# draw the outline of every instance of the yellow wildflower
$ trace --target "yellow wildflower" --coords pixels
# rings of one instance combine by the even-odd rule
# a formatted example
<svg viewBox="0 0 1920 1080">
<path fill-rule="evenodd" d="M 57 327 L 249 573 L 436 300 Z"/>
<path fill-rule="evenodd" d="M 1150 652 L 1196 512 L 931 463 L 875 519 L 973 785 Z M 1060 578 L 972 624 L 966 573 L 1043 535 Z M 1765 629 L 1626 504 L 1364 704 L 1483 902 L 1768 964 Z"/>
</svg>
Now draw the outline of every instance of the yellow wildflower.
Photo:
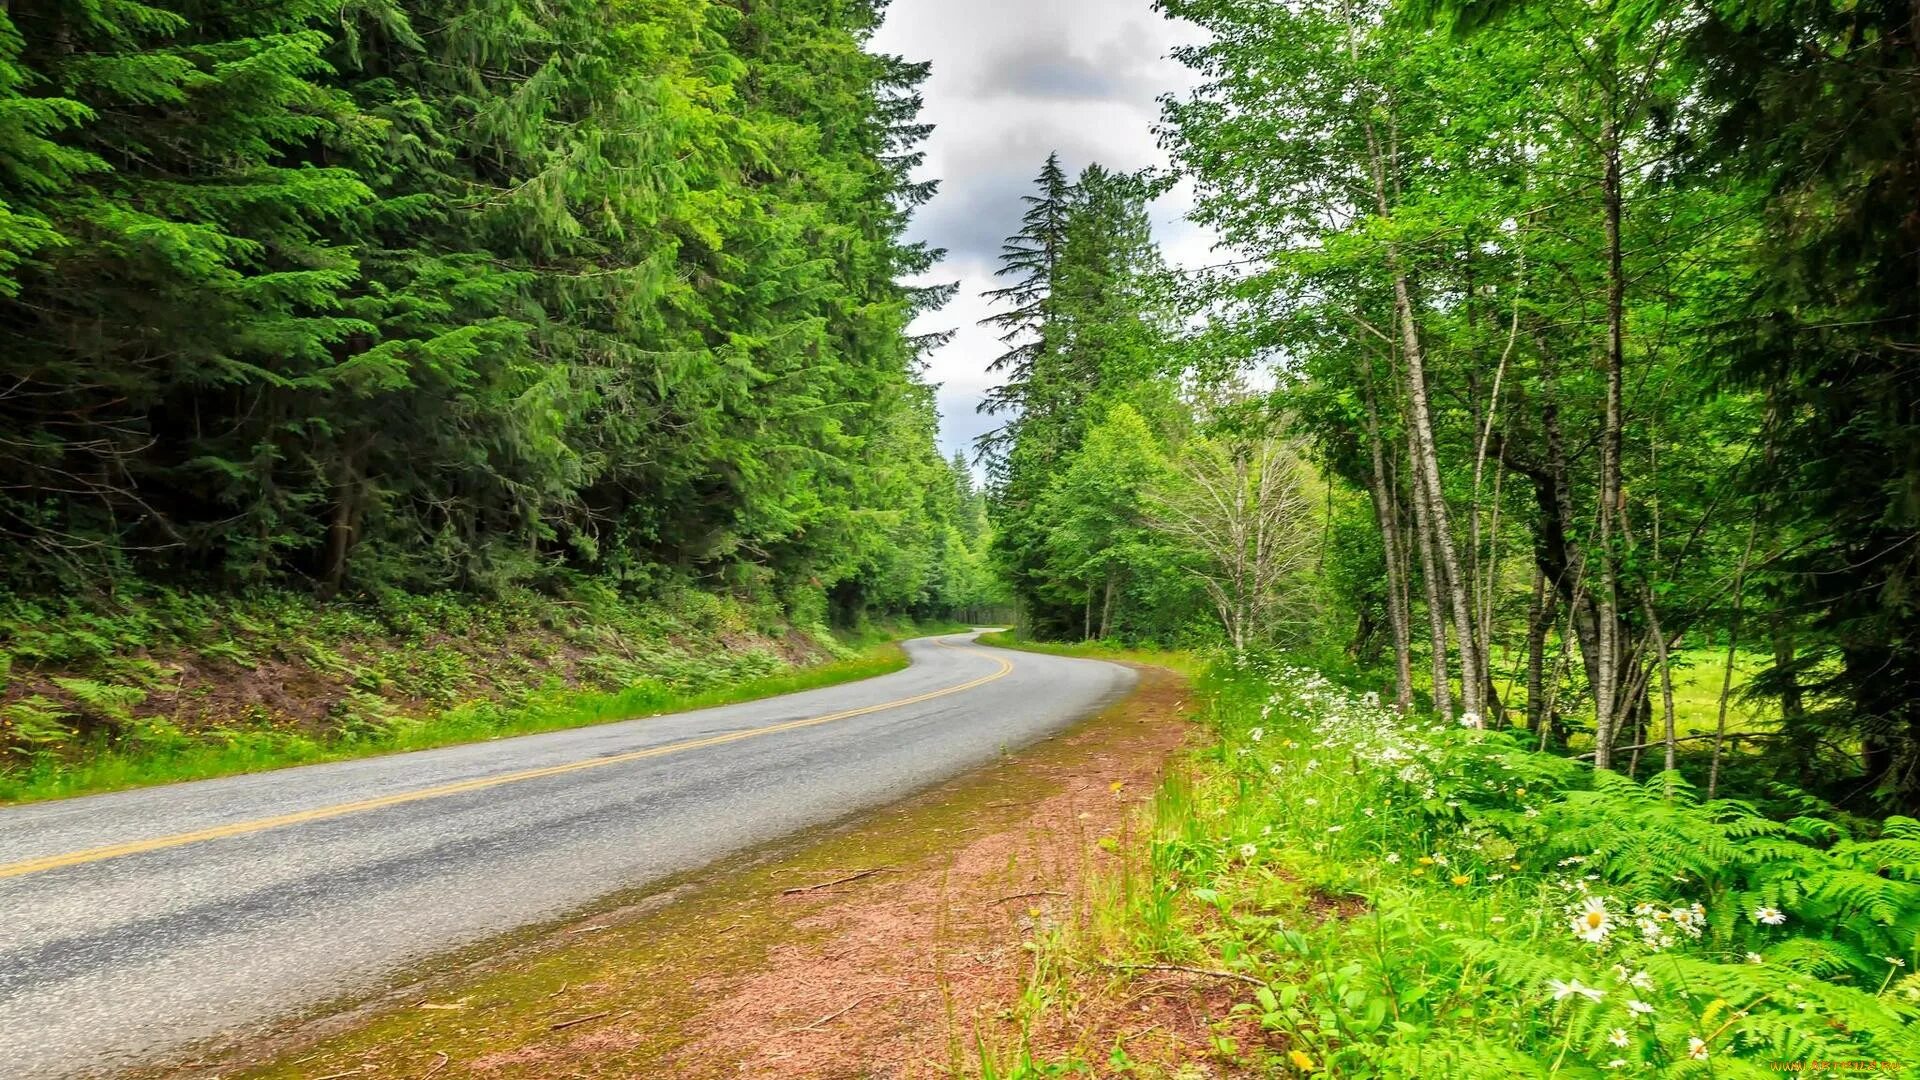
<svg viewBox="0 0 1920 1080">
<path fill-rule="evenodd" d="M 1309 1072 L 1314 1069 L 1315 1064 L 1311 1056 L 1300 1050 L 1296 1049 L 1289 1052 L 1289 1059 L 1295 1067 L 1303 1072 Z"/>
</svg>

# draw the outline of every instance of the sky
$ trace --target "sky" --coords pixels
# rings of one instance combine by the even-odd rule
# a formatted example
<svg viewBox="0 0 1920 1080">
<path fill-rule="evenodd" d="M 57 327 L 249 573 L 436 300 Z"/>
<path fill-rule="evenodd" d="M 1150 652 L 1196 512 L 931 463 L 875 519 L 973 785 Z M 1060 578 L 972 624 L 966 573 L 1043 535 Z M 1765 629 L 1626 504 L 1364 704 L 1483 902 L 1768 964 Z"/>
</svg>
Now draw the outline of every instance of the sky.
<svg viewBox="0 0 1920 1080">
<path fill-rule="evenodd" d="M 1160 94 L 1190 87 L 1192 77 L 1166 54 L 1173 45 L 1196 39 L 1197 28 L 1159 16 L 1147 0 L 894 0 L 872 48 L 932 63 L 922 119 L 934 125 L 921 177 L 940 180 L 940 192 L 917 214 L 911 237 L 948 249 L 946 257 L 923 281 L 960 283 L 960 291 L 944 309 L 922 316 L 915 331 L 956 330 L 954 339 L 931 356 L 927 379 L 939 385 L 943 448 L 971 452 L 972 440 L 1001 421 L 975 411 L 996 378 L 986 367 L 1004 348 L 993 331 L 976 324 L 993 311 L 981 294 L 993 287 L 1001 241 L 1017 228 L 1027 194 L 1048 153 L 1057 150 L 1071 175 L 1093 160 L 1123 172 L 1167 163 L 1153 132 Z M 1191 196 L 1179 187 L 1152 207 L 1155 232 L 1169 263 L 1192 266 L 1207 263 L 1212 239 L 1184 218 Z"/>
</svg>

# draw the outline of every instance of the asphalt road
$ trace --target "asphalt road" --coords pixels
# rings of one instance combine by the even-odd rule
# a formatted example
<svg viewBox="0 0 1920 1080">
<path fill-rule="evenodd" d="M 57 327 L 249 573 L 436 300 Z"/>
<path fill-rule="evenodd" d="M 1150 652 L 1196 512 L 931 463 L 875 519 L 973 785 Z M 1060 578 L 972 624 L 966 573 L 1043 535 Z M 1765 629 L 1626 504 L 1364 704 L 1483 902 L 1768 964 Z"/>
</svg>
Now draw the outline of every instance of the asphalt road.
<svg viewBox="0 0 1920 1080">
<path fill-rule="evenodd" d="M 1128 690 L 1133 673 L 1117 665 L 987 648 L 962 635 L 909 642 L 910 668 L 858 683 L 689 713 L 384 757 L 0 809 L 0 1077 L 15 1080 L 107 1074 L 379 982 L 418 961 L 505 930 L 562 916 L 606 894 L 659 880 L 754 845 L 884 803 L 1065 727 Z"/>
</svg>

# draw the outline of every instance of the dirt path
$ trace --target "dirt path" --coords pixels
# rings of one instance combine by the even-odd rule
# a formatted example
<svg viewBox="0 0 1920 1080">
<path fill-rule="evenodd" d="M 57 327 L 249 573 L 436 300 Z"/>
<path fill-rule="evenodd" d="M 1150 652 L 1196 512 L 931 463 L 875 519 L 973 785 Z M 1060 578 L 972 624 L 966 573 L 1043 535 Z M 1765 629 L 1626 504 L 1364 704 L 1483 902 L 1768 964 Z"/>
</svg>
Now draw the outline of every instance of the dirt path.
<svg viewBox="0 0 1920 1080">
<path fill-rule="evenodd" d="M 1026 941 L 1082 914 L 1142 800 L 1152 794 L 1165 763 L 1186 737 L 1184 683 L 1168 672 L 1146 668 L 1136 694 L 1072 732 L 798 846 L 744 858 L 663 893 L 616 899 L 598 914 L 509 943 L 347 1010 L 203 1053 L 155 1075 L 212 1077 L 527 1077 L 932 1077 L 975 1072 L 981 1045 L 1000 1051 L 1017 1040 L 1011 1008 L 1034 961 Z"/>
</svg>

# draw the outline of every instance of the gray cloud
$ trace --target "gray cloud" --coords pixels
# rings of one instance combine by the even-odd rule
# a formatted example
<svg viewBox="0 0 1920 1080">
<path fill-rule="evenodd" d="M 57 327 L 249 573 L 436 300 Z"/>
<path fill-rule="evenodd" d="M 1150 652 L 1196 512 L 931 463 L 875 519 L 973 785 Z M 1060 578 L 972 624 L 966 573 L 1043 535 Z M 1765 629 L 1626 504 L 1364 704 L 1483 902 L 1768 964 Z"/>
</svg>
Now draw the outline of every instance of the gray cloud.
<svg viewBox="0 0 1920 1080">
<path fill-rule="evenodd" d="M 1032 167 L 971 176 L 964 184 L 944 183 L 941 195 L 921 211 L 912 229 L 914 235 L 948 251 L 948 260 L 992 264 L 997 258 L 1003 239 L 1015 230 L 1022 212 L 1021 196 L 1032 192 L 1032 180 L 1039 167 L 1036 161 Z"/>
<path fill-rule="evenodd" d="M 994 59 L 993 66 L 982 73 L 980 89 L 983 94 L 1059 100 L 1112 100 L 1125 94 L 1128 88 L 1127 72 L 1101 66 L 1090 58 L 1061 54 L 1043 46 L 1023 46 L 1019 51 L 1002 55 Z"/>
<path fill-rule="evenodd" d="M 1025 37 L 1006 51 L 991 55 L 976 76 L 972 92 L 983 98 L 1014 97 L 1043 100 L 1116 102 L 1142 107 L 1151 106 L 1162 85 L 1155 72 L 1165 48 L 1136 21 L 1122 23 L 1118 34 L 1099 44 L 1090 56 L 1074 51 L 1074 40 L 1065 31 Z"/>
</svg>

